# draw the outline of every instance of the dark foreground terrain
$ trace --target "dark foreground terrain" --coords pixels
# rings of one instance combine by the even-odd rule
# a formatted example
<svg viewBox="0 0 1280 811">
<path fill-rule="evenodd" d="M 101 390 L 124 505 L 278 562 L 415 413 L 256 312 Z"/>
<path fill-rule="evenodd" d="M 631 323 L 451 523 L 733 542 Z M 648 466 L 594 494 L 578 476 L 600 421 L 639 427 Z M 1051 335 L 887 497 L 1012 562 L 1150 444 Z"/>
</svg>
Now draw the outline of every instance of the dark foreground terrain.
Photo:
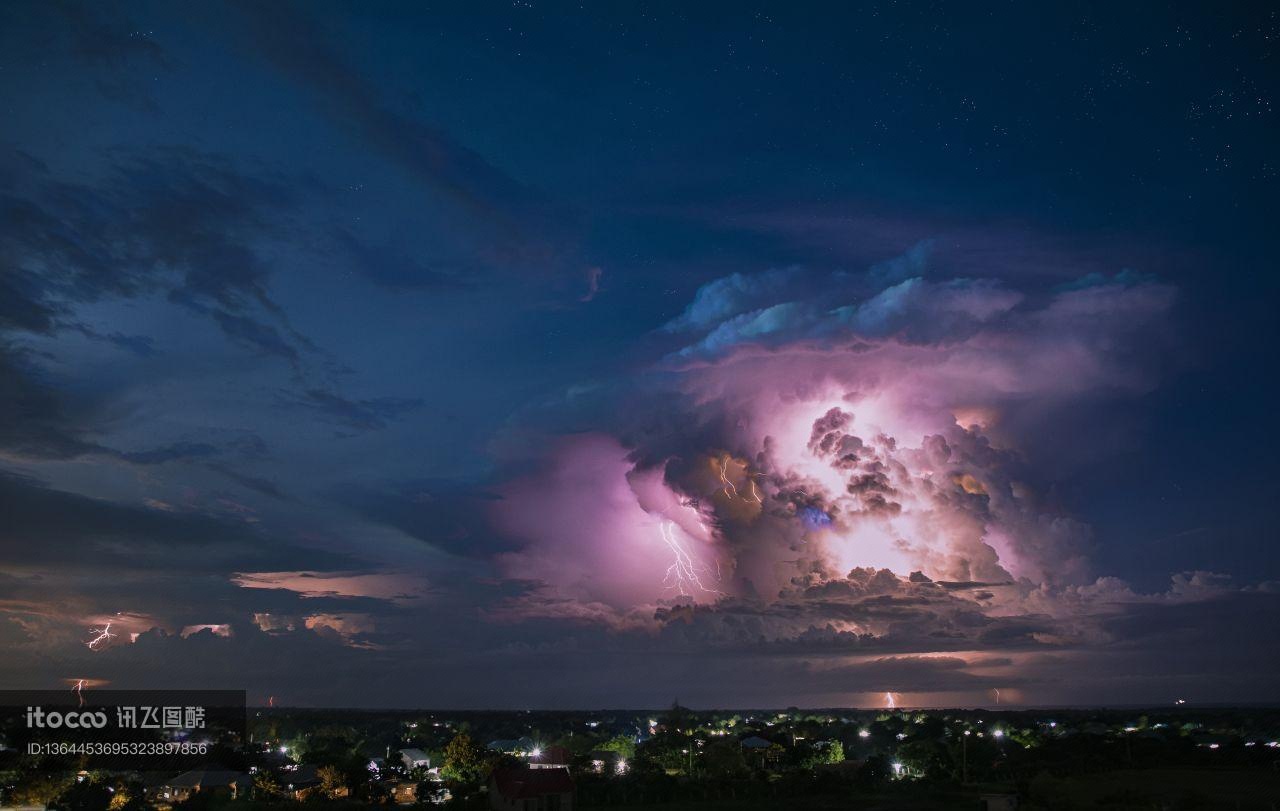
<svg viewBox="0 0 1280 811">
<path fill-rule="evenodd" d="M 106 770 L 74 758 L 35 757 L 9 749 L 0 754 L 0 790 L 6 806 L 66 809 L 70 811 L 143 811 L 150 809 L 362 808 L 377 805 L 539 809 L 773 809 L 1280 809 L 1280 712 L 1272 709 L 1022 710 L 1005 711 L 817 710 L 696 712 L 675 705 L 667 711 L 535 712 L 457 712 L 252 709 L 246 741 L 219 740 L 204 767 L 181 774 Z"/>
</svg>

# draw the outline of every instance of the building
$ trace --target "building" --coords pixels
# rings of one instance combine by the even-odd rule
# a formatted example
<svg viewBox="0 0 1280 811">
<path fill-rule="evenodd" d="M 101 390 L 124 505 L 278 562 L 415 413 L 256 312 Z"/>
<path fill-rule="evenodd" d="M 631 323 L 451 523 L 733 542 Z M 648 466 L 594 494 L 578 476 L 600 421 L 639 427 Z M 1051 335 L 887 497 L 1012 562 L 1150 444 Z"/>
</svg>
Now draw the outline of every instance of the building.
<svg viewBox="0 0 1280 811">
<path fill-rule="evenodd" d="M 386 791 L 391 800 L 398 805 L 409 805 L 415 803 L 419 796 L 420 785 L 417 781 L 405 780 L 387 780 L 379 782 L 379 786 Z"/>
<path fill-rule="evenodd" d="M 405 768 L 411 770 L 417 768 L 430 769 L 430 758 L 428 754 L 421 749 L 411 748 L 401 750 L 401 758 L 404 764 Z"/>
<path fill-rule="evenodd" d="M 573 811 L 574 785 L 567 768 L 539 768 L 515 767 L 496 769 L 491 776 L 489 790 L 490 807 L 496 811 Z"/>
<path fill-rule="evenodd" d="M 757 736 L 750 736 L 741 740 L 740 744 L 744 755 L 752 765 L 761 766 L 773 765 L 779 760 L 780 748 L 776 748 L 772 742 Z"/>
<path fill-rule="evenodd" d="M 538 749 L 537 745 L 531 738 L 523 737 L 516 739 L 500 739 L 491 741 L 485 746 L 489 749 L 518 757 L 531 753 Z"/>
<path fill-rule="evenodd" d="M 280 780 L 283 790 L 293 799 L 301 801 L 320 792 L 322 782 L 318 775 L 318 768 L 313 765 L 302 765 L 281 771 Z"/>
<path fill-rule="evenodd" d="M 560 746 L 551 746 L 544 749 L 536 749 L 530 755 L 528 762 L 530 768 L 538 769 L 557 768 L 569 768 L 571 759 L 571 754 L 567 748 Z"/>
<path fill-rule="evenodd" d="M 147 799 L 159 805 L 170 805 L 186 801 L 196 793 L 205 792 L 217 793 L 235 799 L 247 797 L 253 782 L 250 775 L 237 771 L 218 769 L 195 769 L 178 775 L 146 789 L 145 794 Z"/>
<path fill-rule="evenodd" d="M 598 774 L 621 774 L 625 772 L 627 764 L 621 754 L 613 750 L 592 750 L 587 757 L 591 770 Z"/>
</svg>

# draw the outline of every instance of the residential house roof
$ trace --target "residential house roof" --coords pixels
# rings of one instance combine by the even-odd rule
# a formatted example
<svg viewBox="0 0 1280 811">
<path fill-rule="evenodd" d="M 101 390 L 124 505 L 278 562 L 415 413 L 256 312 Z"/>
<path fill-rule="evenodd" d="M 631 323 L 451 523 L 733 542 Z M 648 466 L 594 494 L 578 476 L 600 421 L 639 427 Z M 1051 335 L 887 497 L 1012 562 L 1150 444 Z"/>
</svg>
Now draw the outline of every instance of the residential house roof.
<svg viewBox="0 0 1280 811">
<path fill-rule="evenodd" d="M 566 768 L 532 769 L 521 767 L 498 769 L 493 772 L 493 780 L 496 790 L 509 800 L 532 799 L 548 795 L 571 793 L 574 789 L 574 784 Z"/>
</svg>

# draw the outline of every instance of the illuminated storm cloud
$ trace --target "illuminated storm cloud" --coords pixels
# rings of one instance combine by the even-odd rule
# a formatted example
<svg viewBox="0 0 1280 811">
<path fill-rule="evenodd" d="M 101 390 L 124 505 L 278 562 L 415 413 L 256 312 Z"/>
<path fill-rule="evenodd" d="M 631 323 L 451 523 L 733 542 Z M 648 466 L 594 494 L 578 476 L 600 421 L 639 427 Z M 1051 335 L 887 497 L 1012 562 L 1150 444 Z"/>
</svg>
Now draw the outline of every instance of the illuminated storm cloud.
<svg viewBox="0 0 1280 811">
<path fill-rule="evenodd" d="M 839 582 L 853 569 L 888 570 L 901 578 L 971 586 L 989 605 L 1007 603 L 1009 593 L 1031 589 L 1051 593 L 1089 583 L 1089 527 L 1044 501 L 1019 452 L 1019 427 L 1005 427 L 1005 417 L 1032 414 L 1091 395 L 1124 396 L 1145 392 L 1155 381 L 1138 350 L 1157 340 L 1175 291 L 1157 282 L 1119 278 L 1065 288 L 1038 303 L 996 281 L 904 279 L 875 290 L 869 278 L 838 283 L 824 296 L 791 300 L 776 274 L 759 278 L 736 276 L 704 286 L 686 312 L 664 329 L 685 343 L 662 358 L 638 384 L 667 388 L 668 397 L 633 397 L 666 415 L 620 410 L 628 421 L 556 443 L 542 473 L 510 483 L 495 510 L 498 524 L 525 545 L 499 561 L 508 576 L 537 581 L 565 596 L 627 612 L 650 606 L 756 597 L 772 602 L 799 577 Z M 699 582 L 669 579 L 672 567 L 699 573 Z M 665 434 L 640 427 L 647 423 L 677 426 Z"/>
</svg>

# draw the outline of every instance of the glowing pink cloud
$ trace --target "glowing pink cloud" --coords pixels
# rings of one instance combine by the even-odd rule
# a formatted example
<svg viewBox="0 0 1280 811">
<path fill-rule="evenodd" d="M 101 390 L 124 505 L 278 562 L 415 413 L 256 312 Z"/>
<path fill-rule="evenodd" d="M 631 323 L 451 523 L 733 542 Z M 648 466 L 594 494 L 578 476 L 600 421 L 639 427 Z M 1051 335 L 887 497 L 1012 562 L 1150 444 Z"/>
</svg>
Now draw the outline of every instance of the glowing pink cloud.
<svg viewBox="0 0 1280 811">
<path fill-rule="evenodd" d="M 742 309 L 753 294 L 750 277 L 736 277 L 732 285 L 713 286 L 668 331 L 691 335 L 691 343 L 662 361 L 653 380 L 674 390 L 684 423 L 722 427 L 684 447 L 666 438 L 650 449 L 644 431 L 629 431 L 630 447 L 602 433 L 565 439 L 543 472 L 508 484 L 496 512 L 498 528 L 525 545 L 498 561 L 503 575 L 553 586 L 561 596 L 626 610 L 661 600 L 664 577 L 686 543 L 698 566 L 715 566 L 720 578 L 713 592 L 769 598 L 799 574 L 838 578 L 859 567 L 889 570 L 903 578 L 916 571 L 928 581 L 1047 584 L 1056 587 L 1087 582 L 1088 527 L 1045 506 L 1019 476 L 1018 436 L 1002 426 L 1008 409 L 1055 406 L 1086 394 L 1143 392 L 1154 383 L 1154 372 L 1133 360 L 1134 347 L 1156 332 L 1173 300 L 1173 290 L 1157 284 L 1101 283 L 1061 291 L 1037 304 L 995 282 L 906 280 L 851 304 L 806 300 Z M 688 568 L 677 564 L 677 590 L 699 599 Z M 779 296 L 789 276 L 763 278 L 761 292 Z M 660 534 L 666 521 L 679 536 L 675 547 Z"/>
<path fill-rule="evenodd" d="M 184 626 L 180 631 L 179 635 L 184 638 L 203 632 L 207 632 L 217 637 L 228 638 L 234 634 L 230 624 L 222 623 L 215 623 L 213 624 L 196 624 Z"/>
<path fill-rule="evenodd" d="M 575 597 L 624 609 L 674 596 L 668 578 L 674 555 L 669 537 L 687 551 L 687 565 L 698 571 L 712 571 L 715 552 L 709 545 L 713 535 L 696 508 L 664 484 L 660 470 L 639 471 L 625 449 L 612 437 L 588 434 L 564 442 L 546 473 L 512 482 L 505 488 L 494 514 L 499 529 L 526 545 L 523 550 L 501 556 L 498 563 L 505 577 L 552 584 Z M 691 589 L 687 597 L 700 600 L 715 596 L 708 590 Z"/>
<path fill-rule="evenodd" d="M 382 572 L 343 572 L 281 571 L 277 572 L 239 572 L 232 578 L 232 582 L 243 588 L 256 589 L 279 589 L 294 592 L 305 598 L 332 597 L 365 597 L 407 603 L 422 599 L 426 596 L 428 586 L 420 576 L 406 573 Z"/>
</svg>

